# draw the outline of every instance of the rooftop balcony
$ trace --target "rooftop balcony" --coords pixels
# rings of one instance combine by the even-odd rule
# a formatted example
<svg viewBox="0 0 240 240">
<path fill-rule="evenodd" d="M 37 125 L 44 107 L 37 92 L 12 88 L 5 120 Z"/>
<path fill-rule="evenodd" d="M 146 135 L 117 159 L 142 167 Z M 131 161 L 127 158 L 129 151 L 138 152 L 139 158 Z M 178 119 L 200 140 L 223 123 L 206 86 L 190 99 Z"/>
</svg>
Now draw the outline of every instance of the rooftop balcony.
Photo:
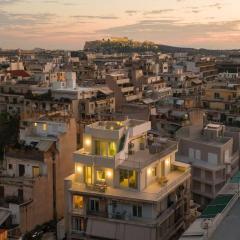
<svg viewBox="0 0 240 240">
<path fill-rule="evenodd" d="M 126 97 L 127 102 L 138 100 L 140 97 L 137 95 L 129 95 L 124 97 Z"/>
<path fill-rule="evenodd" d="M 74 152 L 74 161 L 77 162 L 87 165 L 92 164 L 90 165 L 101 166 L 107 168 L 114 168 L 116 167 L 116 163 L 115 159 L 116 157 L 105 156 L 101 156 L 90 154 L 91 153 L 86 153 L 84 149 L 83 148 L 78 151 Z"/>
<path fill-rule="evenodd" d="M 190 170 L 186 164 L 182 164 L 178 163 L 181 164 L 178 166 L 165 177 L 166 181 L 165 182 L 157 181 L 151 184 L 146 188 L 142 191 L 138 191 L 134 190 L 110 187 L 106 187 L 105 191 L 98 191 L 98 189 L 90 188 L 85 184 L 76 182 L 74 179 L 75 174 L 71 176 L 67 179 L 70 183 L 69 190 L 74 193 L 86 195 L 97 196 L 103 196 L 111 198 L 122 199 L 132 201 L 137 201 L 154 203 L 165 197 L 190 178 Z"/>
<path fill-rule="evenodd" d="M 44 153 L 39 151 L 36 149 L 29 147 L 22 147 L 20 148 L 12 148 L 7 150 L 5 156 L 8 158 L 13 158 L 30 160 L 39 161 L 44 161 Z"/>
<path fill-rule="evenodd" d="M 128 83 L 131 81 L 127 78 L 123 79 L 120 79 L 116 80 L 117 84 L 119 85 Z"/>
</svg>

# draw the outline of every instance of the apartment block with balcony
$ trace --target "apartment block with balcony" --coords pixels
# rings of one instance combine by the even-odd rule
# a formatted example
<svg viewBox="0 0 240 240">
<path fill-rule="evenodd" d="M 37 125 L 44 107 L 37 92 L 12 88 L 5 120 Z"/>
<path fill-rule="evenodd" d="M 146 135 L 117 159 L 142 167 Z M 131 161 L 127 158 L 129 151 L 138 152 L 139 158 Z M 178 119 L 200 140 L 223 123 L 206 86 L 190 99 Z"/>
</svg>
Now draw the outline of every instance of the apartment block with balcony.
<svg viewBox="0 0 240 240">
<path fill-rule="evenodd" d="M 138 101 L 142 96 L 142 92 L 137 88 L 133 85 L 128 77 L 126 77 L 124 73 L 112 73 L 106 75 L 106 83 L 107 85 L 114 93 L 116 101 L 116 108 L 121 108 L 122 105 L 128 103 L 135 102 L 133 101 Z"/>
<path fill-rule="evenodd" d="M 9 113 L 11 115 L 20 115 L 20 114 L 23 110 L 24 95 L 20 95 L 8 94 L 0 93 L 0 113 L 5 112 Z"/>
<path fill-rule="evenodd" d="M 226 129 L 224 125 L 213 124 L 209 124 L 202 128 L 201 126 L 185 127 L 179 130 L 177 134 L 179 141 L 179 147 L 176 159 L 182 162 L 191 164 L 192 172 L 192 195 L 194 200 L 198 203 L 204 206 L 214 199 L 229 178 L 233 176 L 239 168 L 239 132 L 235 131 L 234 134 L 234 129 L 230 130 Z"/>
<path fill-rule="evenodd" d="M 216 79 L 218 73 L 216 65 L 216 62 L 214 58 L 197 58 L 192 61 L 186 61 L 186 70 L 194 73 L 199 74 L 200 79 L 201 79 L 207 82 L 212 81 Z"/>
<path fill-rule="evenodd" d="M 164 138 L 160 138 L 148 133 L 151 128 L 150 122 L 139 120 L 127 120 L 119 122 L 102 121 L 86 126 L 83 143 L 83 148 L 75 152 L 73 156 L 75 164 L 75 173 L 65 179 L 65 197 L 66 201 L 65 220 L 68 239 L 80 239 L 90 237 L 125 240 L 129 239 L 162 239 L 166 240 L 183 229 L 188 218 L 190 195 L 190 173 L 189 165 L 175 161 L 175 154 L 177 150 L 177 143 Z"/>
<path fill-rule="evenodd" d="M 27 232 L 32 230 L 37 226 L 52 220 L 57 220 L 62 218 L 64 214 L 64 178 L 71 174 L 74 168 L 74 164 L 71 160 L 72 152 L 76 151 L 76 124 L 73 118 L 57 115 L 49 115 L 36 119 L 21 120 L 20 127 L 19 144 L 16 146 L 8 146 L 5 152 L 5 156 L 0 173 L 0 203 L 3 208 L 11 211 L 10 220 L 8 223 L 8 228 L 17 227 L 19 233 L 23 235 Z"/>
<path fill-rule="evenodd" d="M 218 122 L 222 122 L 228 125 L 236 126 L 240 126 L 240 121 L 239 117 L 240 109 L 240 101 L 239 103 L 240 95 L 240 84 L 233 84 L 219 83 L 221 84 L 210 85 L 206 87 L 205 92 L 201 99 L 202 107 L 204 108 L 208 118 L 208 120 Z"/>
</svg>

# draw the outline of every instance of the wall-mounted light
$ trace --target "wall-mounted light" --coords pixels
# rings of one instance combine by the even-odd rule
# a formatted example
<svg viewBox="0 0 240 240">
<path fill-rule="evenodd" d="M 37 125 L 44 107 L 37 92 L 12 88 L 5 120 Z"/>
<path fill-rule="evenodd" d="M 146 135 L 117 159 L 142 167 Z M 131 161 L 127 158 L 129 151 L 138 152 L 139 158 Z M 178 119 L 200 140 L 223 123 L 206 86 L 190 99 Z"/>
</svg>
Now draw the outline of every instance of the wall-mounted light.
<svg viewBox="0 0 240 240">
<path fill-rule="evenodd" d="M 85 144 L 86 146 L 90 146 L 91 144 L 91 140 L 88 138 L 85 139 Z"/>
<path fill-rule="evenodd" d="M 165 162 L 166 166 L 169 166 L 170 164 L 170 159 L 166 159 Z"/>
<path fill-rule="evenodd" d="M 83 167 L 81 165 L 77 164 L 76 163 L 76 168 L 75 169 L 77 174 L 81 174 L 83 171 Z"/>
<path fill-rule="evenodd" d="M 151 175 L 152 171 L 152 169 L 150 168 L 148 168 L 147 173 L 149 176 Z"/>
<path fill-rule="evenodd" d="M 112 176 L 112 171 L 111 170 L 107 170 L 106 174 L 108 178 L 111 178 Z"/>
<path fill-rule="evenodd" d="M 34 124 L 34 127 L 37 127 L 38 125 L 36 121 Z"/>
</svg>

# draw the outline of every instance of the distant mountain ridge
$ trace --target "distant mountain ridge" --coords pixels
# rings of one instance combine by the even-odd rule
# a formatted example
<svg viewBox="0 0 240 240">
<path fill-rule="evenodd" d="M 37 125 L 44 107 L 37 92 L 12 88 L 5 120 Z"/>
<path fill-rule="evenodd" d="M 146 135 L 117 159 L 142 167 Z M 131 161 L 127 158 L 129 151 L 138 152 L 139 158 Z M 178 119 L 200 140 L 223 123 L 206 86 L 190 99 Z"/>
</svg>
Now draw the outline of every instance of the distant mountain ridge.
<svg viewBox="0 0 240 240">
<path fill-rule="evenodd" d="M 226 55 L 240 53 L 240 49 L 226 50 L 215 50 L 200 48 L 201 49 L 182 47 L 178 47 L 159 44 L 154 43 L 149 41 L 142 42 L 130 40 L 127 38 L 109 38 L 111 39 L 107 39 L 92 41 L 88 41 L 86 42 L 84 47 L 84 51 L 90 52 L 103 53 L 124 53 L 141 52 L 145 52 L 149 51 L 167 53 L 181 52 L 185 52 L 193 54 L 219 55 Z"/>
</svg>

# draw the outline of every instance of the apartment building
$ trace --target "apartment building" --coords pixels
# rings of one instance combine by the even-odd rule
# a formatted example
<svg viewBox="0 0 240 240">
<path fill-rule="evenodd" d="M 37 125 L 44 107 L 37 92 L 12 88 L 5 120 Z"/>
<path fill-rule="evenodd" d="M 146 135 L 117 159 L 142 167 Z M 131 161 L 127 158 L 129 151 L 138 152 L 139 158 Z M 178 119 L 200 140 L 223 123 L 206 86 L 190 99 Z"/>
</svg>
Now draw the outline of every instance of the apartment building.
<svg viewBox="0 0 240 240">
<path fill-rule="evenodd" d="M 6 150 L 4 159 L 0 174 L 0 199 L 1 207 L 10 210 L 11 214 L 7 226 L 8 228 L 17 227 L 21 235 L 32 230 L 37 226 L 52 220 L 57 220 L 62 218 L 64 214 L 64 178 L 73 172 L 74 168 L 74 164 L 71 160 L 72 154 L 76 149 L 76 126 L 74 118 L 59 115 L 50 115 L 39 118 L 35 120 L 30 119 L 21 121 L 20 126 L 19 144 L 16 146 L 9 146 Z"/>
<path fill-rule="evenodd" d="M 158 102 L 156 107 L 156 111 L 151 117 L 152 124 L 153 128 L 159 131 L 174 137 L 177 131 L 182 127 L 193 125 L 199 125 L 203 124 L 204 118 L 204 111 L 198 108 L 198 102 L 195 96 L 190 97 L 189 95 L 184 97 L 170 97 Z"/>
<path fill-rule="evenodd" d="M 201 99 L 202 107 L 204 108 L 208 118 L 208 120 L 218 122 L 222 122 L 228 125 L 232 125 L 239 126 L 240 120 L 238 116 L 240 112 L 240 106 L 239 102 L 240 92 L 240 84 L 221 83 L 219 84 L 209 85 L 205 88 L 204 93 Z"/>
<path fill-rule="evenodd" d="M 107 74 L 106 77 L 106 83 L 107 85 L 114 93 L 115 98 L 116 102 L 116 108 L 120 109 L 123 104 L 134 102 L 142 98 L 142 92 L 137 88 L 133 85 L 128 77 L 126 77 L 124 73 L 119 73 L 113 72 L 115 73 Z"/>
<path fill-rule="evenodd" d="M 190 195 L 190 173 L 189 165 L 175 161 L 175 154 L 177 150 L 177 143 L 164 138 L 160 138 L 147 133 L 151 128 L 150 122 L 146 121 L 129 119 L 122 122 L 102 121 L 86 126 L 84 135 L 83 148 L 73 153 L 73 159 L 75 163 L 75 173 L 65 179 L 65 197 L 66 201 L 65 222 L 68 239 L 79 239 L 93 237 L 104 239 L 134 240 L 149 239 L 161 239 L 166 240 L 176 234 L 184 228 L 188 218 Z"/>
<path fill-rule="evenodd" d="M 209 239 L 214 240 L 237 239 L 240 233 L 239 224 L 240 205 L 239 194 L 240 172 L 237 172 L 225 185 L 221 190 L 214 200 L 211 201 L 209 205 L 205 208 L 200 217 L 196 219 L 184 233 L 179 240 L 187 240 L 191 239 L 198 240 L 204 240 Z"/>
<path fill-rule="evenodd" d="M 191 164 L 192 170 L 192 196 L 195 201 L 203 206 L 209 203 L 213 199 L 215 198 L 228 179 L 232 177 L 235 174 L 239 167 L 239 131 L 236 129 L 226 129 L 225 125 L 213 124 L 209 124 L 202 128 L 202 126 L 186 127 L 183 128 L 178 131 L 177 136 L 179 140 L 179 147 L 176 159 L 182 162 Z"/>
<path fill-rule="evenodd" d="M 0 113 L 5 112 L 9 113 L 11 115 L 20 115 L 20 114 L 23 110 L 23 108 L 24 96 L 22 95 L 6 94 L 0 93 Z"/>
<path fill-rule="evenodd" d="M 186 61 L 186 70 L 194 73 L 199 74 L 200 79 L 201 79 L 207 82 L 214 80 L 217 76 L 218 73 L 216 65 L 216 62 L 214 58 L 210 58 L 206 57 L 208 58 L 197 58 L 191 61 Z"/>
</svg>

